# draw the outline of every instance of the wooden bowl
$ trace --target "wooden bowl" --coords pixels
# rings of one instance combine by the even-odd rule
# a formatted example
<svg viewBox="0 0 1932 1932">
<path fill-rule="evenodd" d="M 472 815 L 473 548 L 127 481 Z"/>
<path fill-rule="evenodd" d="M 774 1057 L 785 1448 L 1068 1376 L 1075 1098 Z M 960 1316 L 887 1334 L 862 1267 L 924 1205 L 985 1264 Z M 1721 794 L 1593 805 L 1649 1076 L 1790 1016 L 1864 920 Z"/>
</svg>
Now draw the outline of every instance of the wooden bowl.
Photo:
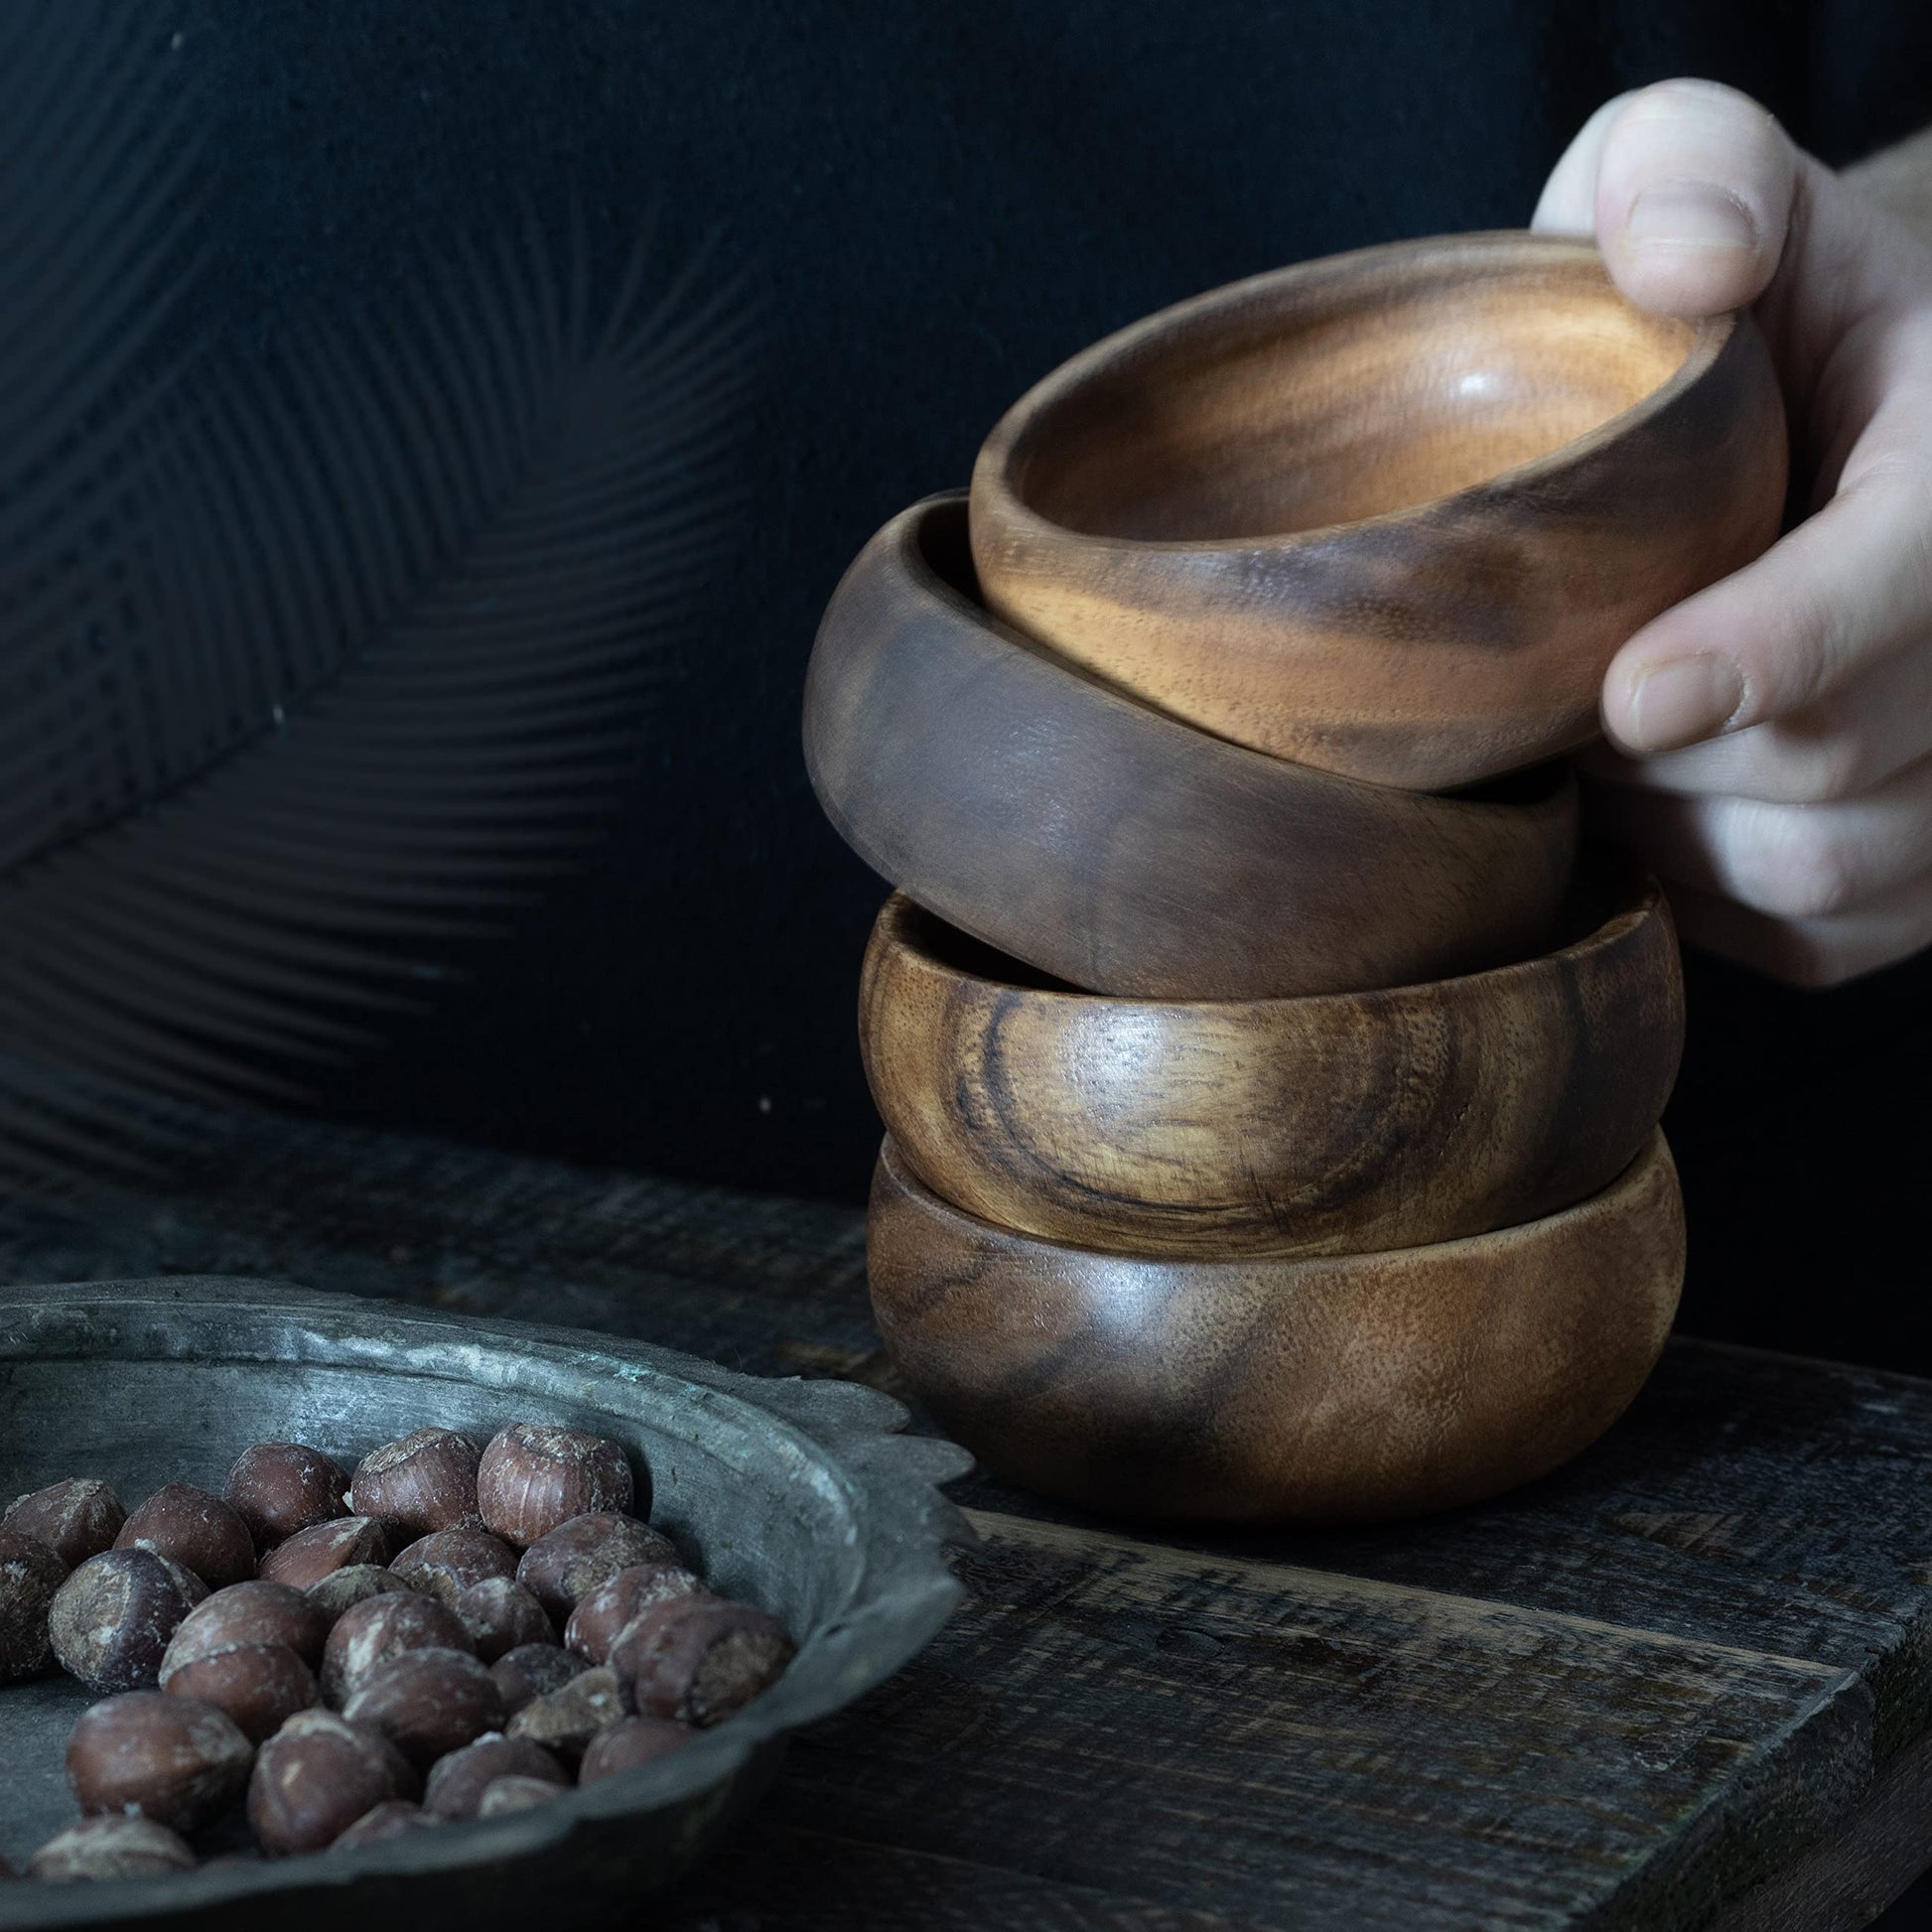
<svg viewBox="0 0 1932 1932">
<path fill-rule="evenodd" d="M 1002 626 L 975 601 L 963 494 L 933 498 L 896 517 L 865 547 L 834 595 L 820 628 L 804 691 L 804 749 L 814 787 L 833 824 L 864 860 L 923 906 L 980 939 L 1076 987 L 1153 998 L 1247 998 L 1394 985 L 1483 968 L 1542 950 L 1567 884 L 1576 838 L 1575 783 L 1559 769 L 1525 775 L 1505 798 L 1439 798 L 1361 784 L 1232 746 L 1110 689 Z"/>
<path fill-rule="evenodd" d="M 1660 1132 L 1609 1188 L 1549 1218 L 1466 1240 L 1370 1255 L 1207 1261 L 1137 1260 L 1044 1242 L 959 1212 L 922 1187 L 887 1143 L 874 1180 L 868 1262 L 875 1314 L 893 1361 L 945 1429 L 997 1475 L 1087 1507 L 1120 1515 L 1232 1522 L 1315 1523 L 1393 1518 L 1475 1501 L 1550 1470 L 1593 1441 L 1631 1401 L 1660 1352 L 1680 1296 L 1685 1230 L 1675 1168 Z"/>
<path fill-rule="evenodd" d="M 1650 617 L 1756 556 L 1778 532 L 1788 462 L 1783 406 L 1766 347 L 1747 314 L 1691 323 L 1646 314 L 1622 300 L 1589 243 L 1513 232 L 1406 241 L 1290 267 L 1199 296 L 1127 328 L 1050 373 L 1006 415 L 983 447 L 972 482 L 973 546 L 987 602 L 1000 615 L 1115 683 L 1235 742 L 1362 778 L 1421 788 L 1451 786 L 1550 757 L 1594 735 L 1601 676 L 1614 650 Z"/>
<path fill-rule="evenodd" d="M 1009 1229 L 1110 1252 L 1147 1255 L 1332 1254 L 1421 1246 L 1540 1218 L 1596 1192 L 1626 1168 L 1655 1128 L 1677 1073 L 1684 1032 L 1683 982 L 1671 917 L 1659 887 L 1630 875 L 1607 887 L 1575 942 L 1525 964 L 1388 991 L 1261 1001 L 1173 1003 L 1098 997 L 1055 986 L 894 896 L 877 919 L 859 995 L 862 1052 L 874 1097 L 903 1165 L 941 1198 Z"/>
</svg>

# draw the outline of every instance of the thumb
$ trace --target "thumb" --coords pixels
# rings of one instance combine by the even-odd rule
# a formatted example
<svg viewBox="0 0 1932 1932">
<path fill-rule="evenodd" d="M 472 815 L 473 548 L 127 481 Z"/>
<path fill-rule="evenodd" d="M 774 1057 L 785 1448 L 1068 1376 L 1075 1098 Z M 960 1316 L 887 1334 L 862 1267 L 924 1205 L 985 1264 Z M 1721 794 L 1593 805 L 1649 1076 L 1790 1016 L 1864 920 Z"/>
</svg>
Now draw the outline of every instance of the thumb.
<svg viewBox="0 0 1932 1932">
<path fill-rule="evenodd" d="M 1762 294 L 1777 269 L 1790 217 L 1797 174 L 1797 151 L 1767 110 L 1737 90 L 1706 80 L 1680 79 L 1659 83 L 1612 101 L 1586 126 L 1551 176 L 1534 226 L 1580 229 L 1585 209 L 1612 278 L 1631 300 L 1646 309 L 1684 317 L 1712 315 L 1745 306 Z"/>
</svg>

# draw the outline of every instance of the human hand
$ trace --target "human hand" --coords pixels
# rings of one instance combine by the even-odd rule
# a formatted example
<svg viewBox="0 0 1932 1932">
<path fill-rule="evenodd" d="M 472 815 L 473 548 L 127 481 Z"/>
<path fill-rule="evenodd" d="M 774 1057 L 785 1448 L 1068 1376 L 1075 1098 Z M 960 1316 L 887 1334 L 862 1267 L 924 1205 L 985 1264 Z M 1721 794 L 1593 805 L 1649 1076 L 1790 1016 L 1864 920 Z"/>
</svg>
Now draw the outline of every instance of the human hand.
<svg viewBox="0 0 1932 1932">
<path fill-rule="evenodd" d="M 1600 705 L 1609 746 L 1585 756 L 1591 827 L 1633 848 L 1666 882 L 1685 937 L 1800 985 L 1827 986 L 1903 958 L 1932 943 L 1932 250 L 1792 142 L 1760 105 L 1716 83 L 1677 79 L 1617 98 L 1596 111 L 1553 172 L 1533 219 L 1537 228 L 1595 235 L 1614 280 L 1635 303 L 1690 318 L 1755 303 L 1787 398 L 1796 477 L 1810 482 L 1810 514 L 1757 561 L 1663 614 L 1625 643 L 1606 673 Z"/>
</svg>

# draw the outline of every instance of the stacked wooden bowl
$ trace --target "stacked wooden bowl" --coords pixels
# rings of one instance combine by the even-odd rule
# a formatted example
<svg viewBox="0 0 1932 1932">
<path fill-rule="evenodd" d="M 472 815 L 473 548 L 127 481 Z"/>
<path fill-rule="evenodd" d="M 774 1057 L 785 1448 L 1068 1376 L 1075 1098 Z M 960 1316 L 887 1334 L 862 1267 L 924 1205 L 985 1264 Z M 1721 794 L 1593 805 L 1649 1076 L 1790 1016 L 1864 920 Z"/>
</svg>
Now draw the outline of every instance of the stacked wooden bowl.
<svg viewBox="0 0 1932 1932">
<path fill-rule="evenodd" d="M 1594 1439 L 1632 1399 L 1662 1348 L 1683 1279 L 1684 1227 L 1675 1172 L 1657 1125 L 1682 1050 L 1682 990 L 1670 913 L 1653 883 L 1576 856 L 1576 785 L 1557 756 L 1589 738 L 1607 658 L 1647 618 L 1750 558 L 1774 536 L 1784 496 L 1784 418 L 1763 344 L 1745 316 L 1680 324 L 1625 305 L 1588 246 L 1521 234 L 1405 243 L 1262 276 L 1152 317 L 1076 357 L 1026 395 L 987 439 L 970 492 L 915 504 L 868 544 L 828 606 L 807 680 L 804 745 L 817 794 L 841 834 L 894 885 L 867 953 L 860 1005 L 865 1067 L 889 1134 L 875 1178 L 869 1255 L 874 1308 L 894 1360 L 933 1413 L 995 1472 L 1097 1509 L 1176 1519 L 1305 1522 L 1387 1517 L 1473 1500 L 1548 1470 Z"/>
</svg>

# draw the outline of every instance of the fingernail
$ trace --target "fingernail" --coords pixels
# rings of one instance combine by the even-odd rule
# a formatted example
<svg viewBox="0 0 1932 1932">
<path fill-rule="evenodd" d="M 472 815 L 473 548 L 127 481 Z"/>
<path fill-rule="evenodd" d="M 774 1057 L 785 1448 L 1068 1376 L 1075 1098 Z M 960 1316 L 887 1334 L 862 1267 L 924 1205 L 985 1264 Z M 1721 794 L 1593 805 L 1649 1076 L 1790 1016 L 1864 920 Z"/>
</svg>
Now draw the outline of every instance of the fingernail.
<svg viewBox="0 0 1932 1932">
<path fill-rule="evenodd" d="M 1719 732 L 1738 712 L 1745 695 L 1744 677 L 1734 662 L 1717 654 L 1699 654 L 1662 663 L 1639 675 L 1628 702 L 1628 728 L 1620 735 L 1629 747 L 1644 756 L 1669 751 L 1704 740 Z"/>
<path fill-rule="evenodd" d="M 1646 189 L 1636 198 L 1625 223 L 1626 236 L 1640 245 L 1662 244 L 1681 247 L 1755 252 L 1758 244 L 1757 228 L 1746 207 L 1736 197 L 1712 184 L 1694 181 L 1675 181 Z"/>
</svg>

